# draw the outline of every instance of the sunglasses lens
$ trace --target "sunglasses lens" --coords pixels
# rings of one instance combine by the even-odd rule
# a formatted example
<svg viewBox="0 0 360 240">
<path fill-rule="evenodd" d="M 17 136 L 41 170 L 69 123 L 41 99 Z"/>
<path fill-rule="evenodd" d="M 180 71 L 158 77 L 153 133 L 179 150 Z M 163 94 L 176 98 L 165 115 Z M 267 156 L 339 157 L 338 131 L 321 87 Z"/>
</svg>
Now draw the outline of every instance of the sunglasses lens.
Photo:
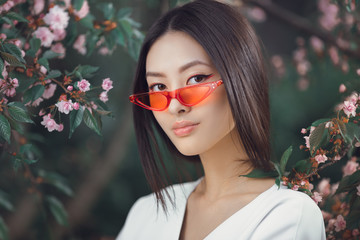
<svg viewBox="0 0 360 240">
<path fill-rule="evenodd" d="M 165 108 L 167 104 L 167 98 L 163 94 L 157 93 L 152 93 L 148 94 L 145 94 L 138 96 L 137 95 L 136 102 L 143 106 L 156 110 L 160 110 Z"/>
<path fill-rule="evenodd" d="M 181 100 L 185 103 L 190 105 L 194 105 L 198 103 L 204 99 L 207 95 L 210 89 L 210 87 L 205 85 L 200 86 L 196 86 L 196 84 L 194 87 L 190 87 L 182 89 L 181 90 L 179 93 Z"/>
</svg>

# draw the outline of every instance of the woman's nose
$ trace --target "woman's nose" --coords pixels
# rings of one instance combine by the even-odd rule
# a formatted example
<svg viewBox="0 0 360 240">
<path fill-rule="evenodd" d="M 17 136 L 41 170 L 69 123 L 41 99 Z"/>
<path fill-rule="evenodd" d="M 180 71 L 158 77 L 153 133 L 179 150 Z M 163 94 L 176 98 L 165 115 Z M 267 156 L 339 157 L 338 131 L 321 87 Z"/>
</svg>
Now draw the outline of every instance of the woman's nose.
<svg viewBox="0 0 360 240">
<path fill-rule="evenodd" d="M 174 98 L 172 98 L 169 105 L 168 110 L 170 113 L 175 114 L 179 114 L 183 113 L 188 112 L 190 111 L 191 107 L 187 106 L 184 105 L 179 102 L 178 99 Z"/>
</svg>

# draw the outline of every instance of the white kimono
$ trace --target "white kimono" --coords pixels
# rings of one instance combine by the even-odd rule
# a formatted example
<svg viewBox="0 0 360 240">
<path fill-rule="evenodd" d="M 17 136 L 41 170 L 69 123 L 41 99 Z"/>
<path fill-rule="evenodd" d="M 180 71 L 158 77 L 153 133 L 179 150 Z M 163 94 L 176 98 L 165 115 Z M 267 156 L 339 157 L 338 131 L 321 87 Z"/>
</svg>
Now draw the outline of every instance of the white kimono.
<svg viewBox="0 0 360 240">
<path fill-rule="evenodd" d="M 323 218 L 320 209 L 310 197 L 303 193 L 291 190 L 284 187 L 278 188 L 276 184 L 258 196 L 248 204 L 236 212 L 205 237 L 205 240 L 243 240 L 247 239 L 258 240 L 281 240 L 285 239 L 310 240 L 326 240 Z M 176 209 L 172 208 L 171 204 L 168 204 L 168 216 L 166 216 L 160 205 L 157 213 L 155 194 L 151 194 L 138 199 L 131 209 L 129 213 L 124 226 L 115 240 L 175 240 L 179 239 L 181 229 L 186 208 L 187 198 L 199 183 L 202 179 L 198 179 L 197 181 L 174 185 L 173 187 L 175 195 Z"/>
</svg>

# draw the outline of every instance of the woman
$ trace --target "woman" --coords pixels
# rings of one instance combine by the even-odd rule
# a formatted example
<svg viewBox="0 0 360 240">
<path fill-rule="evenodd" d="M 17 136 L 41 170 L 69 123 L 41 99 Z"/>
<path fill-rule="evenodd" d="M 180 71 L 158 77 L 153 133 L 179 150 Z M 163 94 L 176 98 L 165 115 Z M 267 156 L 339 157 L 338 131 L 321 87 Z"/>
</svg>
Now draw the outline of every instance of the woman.
<svg viewBox="0 0 360 240">
<path fill-rule="evenodd" d="M 276 186 L 273 178 L 254 179 L 243 177 L 255 168 L 267 171 L 272 169 L 270 158 L 268 84 L 260 48 L 256 35 L 246 20 L 236 11 L 227 5 L 211 0 L 199 0 L 170 11 L 152 26 L 146 37 L 141 51 L 135 78 L 134 93 L 129 99 L 136 104 L 133 109 L 136 133 L 143 166 L 147 179 L 154 193 L 139 199 L 131 209 L 125 224 L 117 239 L 123 240 L 140 239 L 184 239 L 188 240 L 205 239 L 325 239 L 324 225 L 321 213 L 316 204 L 305 194 Z M 205 176 L 196 181 L 167 187 L 168 183 L 161 172 L 166 172 L 161 154 L 159 138 L 163 141 L 175 158 L 201 161 Z M 162 205 L 163 209 L 157 209 L 158 203 Z"/>
</svg>

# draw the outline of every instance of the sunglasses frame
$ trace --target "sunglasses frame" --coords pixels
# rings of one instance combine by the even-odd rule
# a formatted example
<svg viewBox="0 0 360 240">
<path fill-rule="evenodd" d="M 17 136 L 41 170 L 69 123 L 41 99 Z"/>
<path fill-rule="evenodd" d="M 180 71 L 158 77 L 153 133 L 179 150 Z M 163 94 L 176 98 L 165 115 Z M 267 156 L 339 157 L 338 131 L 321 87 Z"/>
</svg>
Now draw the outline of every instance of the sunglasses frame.
<svg viewBox="0 0 360 240">
<path fill-rule="evenodd" d="M 172 91 L 165 91 L 149 92 L 130 95 L 129 98 L 130 102 L 131 102 L 139 106 L 148 110 L 157 111 L 163 111 L 167 109 L 170 104 L 171 100 L 171 99 L 176 98 L 182 105 L 187 106 L 193 106 L 201 102 L 202 101 L 212 93 L 216 88 L 222 84 L 224 83 L 221 79 L 213 82 L 203 83 L 201 83 L 193 85 L 186 86 L 182 88 L 176 89 Z M 199 100 L 195 103 L 191 104 L 184 103 L 180 96 L 180 91 L 184 89 L 200 87 L 201 86 L 209 86 L 209 89 L 205 95 Z M 167 98 L 167 103 L 165 107 L 161 109 L 153 108 L 142 103 L 143 102 L 137 101 L 139 97 L 151 95 L 154 94 L 161 94 Z"/>
</svg>

